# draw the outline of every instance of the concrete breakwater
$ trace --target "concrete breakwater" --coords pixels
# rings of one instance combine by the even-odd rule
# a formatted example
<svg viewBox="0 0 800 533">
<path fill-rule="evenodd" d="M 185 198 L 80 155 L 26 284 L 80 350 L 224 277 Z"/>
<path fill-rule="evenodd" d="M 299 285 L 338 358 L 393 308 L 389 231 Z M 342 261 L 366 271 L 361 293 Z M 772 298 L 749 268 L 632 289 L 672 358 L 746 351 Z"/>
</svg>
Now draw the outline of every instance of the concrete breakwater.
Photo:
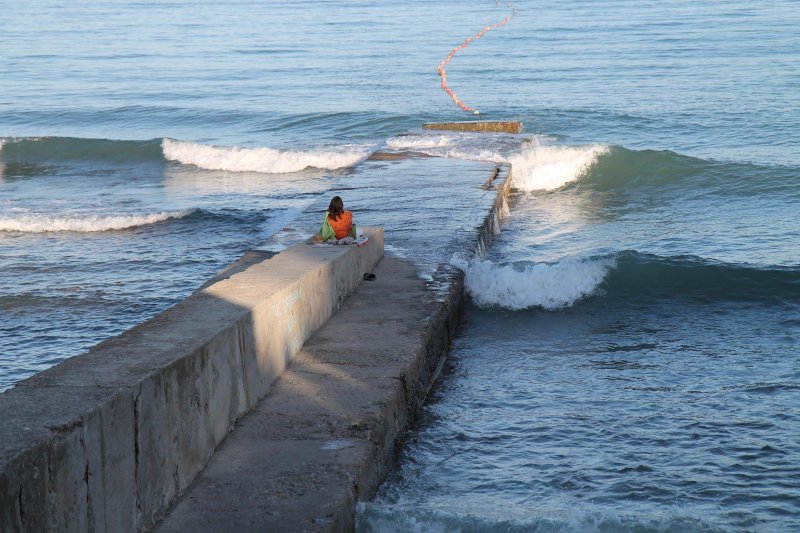
<svg viewBox="0 0 800 533">
<path fill-rule="evenodd" d="M 288 531 L 353 531 L 356 501 L 370 499 L 392 467 L 401 435 L 413 420 L 439 372 L 461 316 L 464 297 L 463 272 L 448 264 L 441 264 L 429 283 L 419 278 L 413 264 L 388 256 L 375 268 L 376 281 L 363 283 L 343 304 L 331 320 L 309 339 L 266 397 L 237 426 L 183 498 L 154 529 L 158 533 L 239 531 L 243 532 Z M 484 188 L 495 194 L 494 202 L 474 234 L 472 254 L 482 254 L 498 230 L 499 219 L 504 215 L 510 183 L 505 173 L 495 172 Z"/>
<path fill-rule="evenodd" d="M 249 257 L 185 300 L 151 320 L 101 344 L 86 353 L 21 382 L 0 396 L 0 532 L 77 531 L 129 532 L 146 530 L 190 484 L 240 417 L 252 409 L 310 335 L 323 325 L 383 255 L 383 228 L 364 228 L 371 241 L 366 247 L 321 247 L 298 245 L 272 257 Z"/>
<path fill-rule="evenodd" d="M 28 380 L 0 395 L 0 531 L 163 531 L 268 531 L 272 530 L 345 531 L 353 528 L 355 501 L 369 499 L 393 464 L 395 446 L 434 382 L 460 317 L 463 300 L 463 272 L 443 263 L 428 282 L 419 278 L 412 264 L 385 258 L 375 270 L 379 280 L 363 284 L 352 297 L 346 298 L 383 255 L 383 232 L 369 228 L 371 243 L 363 248 L 294 247 L 277 255 L 251 253 L 212 280 L 197 293 L 156 318 Z M 510 186 L 506 172 L 495 172 L 480 189 L 495 199 L 473 236 L 472 246 L 481 254 L 497 231 Z M 170 508 L 165 520 L 155 523 Z"/>
</svg>

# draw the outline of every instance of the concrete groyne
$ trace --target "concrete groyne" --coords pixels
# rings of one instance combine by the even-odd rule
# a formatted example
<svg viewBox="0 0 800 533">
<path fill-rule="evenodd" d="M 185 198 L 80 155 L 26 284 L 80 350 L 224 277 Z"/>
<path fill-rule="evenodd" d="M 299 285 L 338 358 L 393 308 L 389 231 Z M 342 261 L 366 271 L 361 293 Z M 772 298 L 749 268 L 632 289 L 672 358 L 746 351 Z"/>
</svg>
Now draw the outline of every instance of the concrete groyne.
<svg viewBox="0 0 800 533">
<path fill-rule="evenodd" d="M 322 247 L 299 245 L 274 256 L 248 256 L 185 300 L 155 318 L 27 380 L 0 395 L 0 532 L 70 531 L 127 532 L 147 530 L 178 496 L 186 490 L 236 423 L 258 403 L 303 344 L 327 320 L 383 256 L 383 229 L 364 228 L 371 242 L 365 247 Z"/>
<path fill-rule="evenodd" d="M 0 396 L 0 531 L 159 531 L 352 531 L 356 501 L 370 499 L 393 464 L 396 447 L 436 379 L 459 321 L 464 299 L 463 271 L 442 263 L 429 281 L 419 278 L 413 265 L 395 258 L 383 259 L 383 231 L 367 227 L 371 242 L 363 248 L 298 246 L 277 254 L 252 251 L 207 283 L 194 295 L 157 317 L 76 357 L 25 381 Z M 497 232 L 510 187 L 507 168 L 501 167 L 479 188 L 493 204 L 470 238 L 475 254 L 481 255 Z M 363 274 L 374 269 L 378 280 L 359 284 Z"/>
<path fill-rule="evenodd" d="M 393 466 L 396 452 L 404 430 L 412 423 L 437 376 L 460 319 L 464 301 L 464 273 L 449 264 L 441 264 L 430 282 L 419 278 L 413 265 L 392 257 L 384 258 L 375 269 L 376 281 L 363 283 L 335 314 L 305 345 L 254 411 L 242 419 L 183 498 L 154 529 L 158 533 L 238 531 L 242 532 L 287 531 L 321 532 L 354 530 L 356 502 L 370 499 Z M 498 232 L 510 186 L 506 167 L 499 169 L 483 187 L 496 196 L 490 209 L 476 229 L 472 253 L 480 256 Z"/>
</svg>

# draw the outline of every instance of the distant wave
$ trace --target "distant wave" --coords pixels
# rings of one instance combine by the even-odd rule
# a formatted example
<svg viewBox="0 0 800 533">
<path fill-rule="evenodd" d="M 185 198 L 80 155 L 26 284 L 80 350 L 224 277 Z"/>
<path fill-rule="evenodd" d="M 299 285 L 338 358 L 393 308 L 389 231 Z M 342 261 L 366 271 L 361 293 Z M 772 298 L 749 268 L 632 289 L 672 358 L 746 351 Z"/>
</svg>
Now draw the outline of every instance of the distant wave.
<svg viewBox="0 0 800 533">
<path fill-rule="evenodd" d="M 597 161 L 599 157 L 609 152 L 609 147 L 604 145 L 590 145 L 588 146 L 532 146 L 524 148 L 521 152 L 509 158 L 509 162 L 512 166 L 512 183 L 515 188 L 526 191 L 543 190 L 555 190 L 584 176 Z"/>
<path fill-rule="evenodd" d="M 166 159 L 206 169 L 240 172 L 285 173 L 299 172 L 307 168 L 330 170 L 352 167 L 367 159 L 372 151 L 364 146 L 350 145 L 314 150 L 278 150 L 270 148 L 219 147 L 165 138 L 140 141 L 132 140 L 89 139 L 65 137 L 33 137 L 29 138 L 10 138 L 0 139 L 0 150 L 4 161 L 19 162 L 98 160 L 119 163 L 162 162 Z"/>
<path fill-rule="evenodd" d="M 150 214 L 139 215 L 93 216 L 67 216 L 51 217 L 35 215 L 25 215 L 0 218 L 0 231 L 37 233 L 52 232 L 98 232 L 120 230 L 162 222 L 171 219 L 180 219 L 193 213 L 197 210 L 192 210 L 166 211 Z"/>
<path fill-rule="evenodd" d="M 69 160 L 104 160 L 119 163 L 146 161 L 163 161 L 159 139 L 141 141 L 73 138 L 69 137 L 32 137 L 28 138 L 9 138 L 0 140 L 0 150 L 5 161 L 23 161 L 27 162 Z"/>
<path fill-rule="evenodd" d="M 219 170 L 237 172 L 285 173 L 299 172 L 307 168 L 314 168 L 331 170 L 352 167 L 366 160 L 372 151 L 362 147 L 349 146 L 336 149 L 302 151 L 296 150 L 282 151 L 264 147 L 260 148 L 219 147 L 165 138 L 162 143 L 163 154 L 166 159 L 211 170 Z"/>
<path fill-rule="evenodd" d="M 663 257 L 631 251 L 584 259 L 567 259 L 553 264 L 528 262 L 501 263 L 479 260 L 467 262 L 456 258 L 452 263 L 465 271 L 465 285 L 474 301 L 479 305 L 489 307 L 495 306 L 515 310 L 537 307 L 552 310 L 573 306 L 582 299 L 592 296 L 636 302 L 664 299 L 681 299 L 697 301 L 761 301 L 765 302 L 800 301 L 800 267 L 780 267 L 762 268 L 716 262 L 693 256 Z"/>
</svg>

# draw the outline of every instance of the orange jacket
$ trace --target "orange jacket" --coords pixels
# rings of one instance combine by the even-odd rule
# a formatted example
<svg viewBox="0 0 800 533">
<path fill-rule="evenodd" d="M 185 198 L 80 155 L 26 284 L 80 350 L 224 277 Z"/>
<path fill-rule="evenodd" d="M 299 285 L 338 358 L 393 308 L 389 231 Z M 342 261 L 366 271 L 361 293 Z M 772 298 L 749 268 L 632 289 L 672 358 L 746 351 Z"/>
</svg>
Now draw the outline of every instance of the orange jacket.
<svg viewBox="0 0 800 533">
<path fill-rule="evenodd" d="M 353 220 L 352 213 L 345 209 L 342 214 L 340 214 L 337 220 L 334 220 L 328 215 L 327 220 L 334 232 L 336 239 L 341 239 L 352 235 L 353 224 L 352 221 Z"/>
</svg>

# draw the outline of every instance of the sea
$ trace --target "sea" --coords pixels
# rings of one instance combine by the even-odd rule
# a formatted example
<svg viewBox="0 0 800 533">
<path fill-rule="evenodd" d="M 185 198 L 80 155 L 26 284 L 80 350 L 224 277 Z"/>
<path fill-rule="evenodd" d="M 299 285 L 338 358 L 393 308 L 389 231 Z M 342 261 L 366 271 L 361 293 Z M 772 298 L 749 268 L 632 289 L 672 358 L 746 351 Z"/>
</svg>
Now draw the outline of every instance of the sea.
<svg viewBox="0 0 800 533">
<path fill-rule="evenodd" d="M 439 264 L 464 269 L 468 299 L 466 313 L 441 375 L 415 423 L 403 437 L 396 467 L 373 500 L 358 504 L 358 532 L 779 532 L 800 531 L 800 4 L 793 0 L 679 0 L 449 1 L 419 0 L 216 1 L 98 0 L 0 2 L 0 391 L 168 309 L 250 248 L 279 250 L 315 233 L 331 195 L 340 193 L 360 224 L 384 224 L 388 253 L 415 262 L 422 277 L 432 280 Z M 492 246 L 476 253 L 473 236 L 496 192 L 480 188 L 496 166 L 511 168 L 512 192 Z M 477 119 L 523 121 L 522 134 L 475 134 L 423 131 L 423 122 Z M 448 86 L 481 116 L 464 113 L 441 88 L 437 67 L 454 47 L 510 15 L 510 22 L 469 41 L 446 66 Z"/>
</svg>

